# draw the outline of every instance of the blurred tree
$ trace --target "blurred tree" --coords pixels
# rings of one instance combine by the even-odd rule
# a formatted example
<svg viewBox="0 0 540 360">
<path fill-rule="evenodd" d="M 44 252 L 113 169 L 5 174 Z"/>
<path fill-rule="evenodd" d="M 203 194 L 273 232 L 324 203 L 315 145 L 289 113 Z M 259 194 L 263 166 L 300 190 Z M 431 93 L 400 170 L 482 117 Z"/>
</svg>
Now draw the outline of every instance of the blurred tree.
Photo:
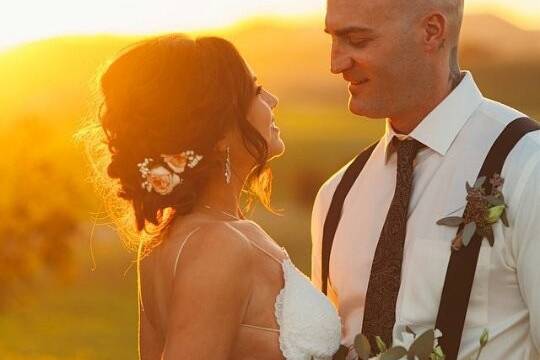
<svg viewBox="0 0 540 360">
<path fill-rule="evenodd" d="M 0 310 L 19 296 L 40 278 L 51 276 L 58 279 L 66 280 L 70 278 L 72 249 L 70 242 L 78 228 L 81 218 L 89 207 L 86 185 L 83 180 L 81 155 L 70 141 L 72 132 L 71 127 L 61 123 L 55 124 L 36 117 L 27 117 L 9 124 L 0 135 L 0 283 L 2 287 L 0 294 Z"/>
</svg>

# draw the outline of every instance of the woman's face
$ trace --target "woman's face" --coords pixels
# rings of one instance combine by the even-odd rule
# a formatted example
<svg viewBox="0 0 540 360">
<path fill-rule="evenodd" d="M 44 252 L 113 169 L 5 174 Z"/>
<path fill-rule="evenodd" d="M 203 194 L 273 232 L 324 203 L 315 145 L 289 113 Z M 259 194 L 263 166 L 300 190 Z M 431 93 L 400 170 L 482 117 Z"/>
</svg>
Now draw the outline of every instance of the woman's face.
<svg viewBox="0 0 540 360">
<path fill-rule="evenodd" d="M 257 129 L 266 141 L 268 146 L 268 154 L 269 160 L 282 154 L 286 148 L 280 134 L 280 130 L 277 126 L 272 109 L 273 110 L 277 105 L 279 100 L 275 96 L 258 84 L 256 90 L 256 95 L 251 105 L 247 115 L 248 120 L 255 129 Z"/>
</svg>

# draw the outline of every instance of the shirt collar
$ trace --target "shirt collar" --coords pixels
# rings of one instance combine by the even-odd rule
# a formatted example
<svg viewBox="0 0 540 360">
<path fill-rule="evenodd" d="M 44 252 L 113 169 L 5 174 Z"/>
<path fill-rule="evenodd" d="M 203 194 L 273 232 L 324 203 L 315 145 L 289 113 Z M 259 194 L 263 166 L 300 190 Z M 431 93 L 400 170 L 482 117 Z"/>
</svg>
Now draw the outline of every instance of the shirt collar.
<svg viewBox="0 0 540 360">
<path fill-rule="evenodd" d="M 385 160 L 387 162 L 393 150 L 392 140 L 395 135 L 401 140 L 411 137 L 420 142 L 441 155 L 444 156 L 467 121 L 484 99 L 470 72 L 465 71 L 463 79 L 453 91 L 430 113 L 425 117 L 409 135 L 397 134 L 387 118 L 386 123 L 386 130 L 383 138 L 385 154 Z"/>
</svg>

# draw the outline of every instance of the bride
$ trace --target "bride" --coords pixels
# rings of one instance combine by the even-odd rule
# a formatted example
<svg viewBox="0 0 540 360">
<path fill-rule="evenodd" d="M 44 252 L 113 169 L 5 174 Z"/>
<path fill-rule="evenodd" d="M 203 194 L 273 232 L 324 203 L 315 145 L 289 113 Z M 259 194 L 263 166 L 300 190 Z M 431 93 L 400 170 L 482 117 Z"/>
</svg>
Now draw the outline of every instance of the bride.
<svg viewBox="0 0 540 360">
<path fill-rule="evenodd" d="M 138 43 L 121 53 L 106 69 L 100 80 L 103 103 L 99 119 L 111 157 L 106 173 L 119 185 L 118 196 L 131 203 L 138 232 L 143 236 L 148 225 L 160 230 L 150 241 L 140 244 L 139 263 L 140 316 L 139 351 L 141 360 L 204 359 L 272 359 L 305 360 L 330 359 L 340 345 L 340 320 L 334 308 L 327 300 L 292 263 L 284 248 L 280 247 L 258 224 L 245 218 L 239 204 L 239 196 L 245 191 L 270 210 L 271 172 L 266 162 L 283 154 L 284 146 L 272 110 L 278 103 L 277 98 L 261 85 L 232 44 L 223 39 L 211 37 L 193 39 L 174 34 L 155 38 Z"/>
</svg>

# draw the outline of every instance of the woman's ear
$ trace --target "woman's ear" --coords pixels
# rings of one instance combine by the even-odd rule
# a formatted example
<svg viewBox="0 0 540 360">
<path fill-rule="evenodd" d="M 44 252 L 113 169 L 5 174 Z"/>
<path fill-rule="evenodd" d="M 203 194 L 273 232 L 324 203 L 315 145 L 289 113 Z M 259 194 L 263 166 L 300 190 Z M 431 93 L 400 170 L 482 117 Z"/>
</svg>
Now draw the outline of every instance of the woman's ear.
<svg viewBox="0 0 540 360">
<path fill-rule="evenodd" d="M 230 147 L 231 143 L 233 143 L 233 135 L 234 135 L 232 131 L 227 131 L 225 135 L 218 141 L 214 147 L 214 151 L 215 150 L 219 152 L 225 152 L 228 147 Z"/>
</svg>

